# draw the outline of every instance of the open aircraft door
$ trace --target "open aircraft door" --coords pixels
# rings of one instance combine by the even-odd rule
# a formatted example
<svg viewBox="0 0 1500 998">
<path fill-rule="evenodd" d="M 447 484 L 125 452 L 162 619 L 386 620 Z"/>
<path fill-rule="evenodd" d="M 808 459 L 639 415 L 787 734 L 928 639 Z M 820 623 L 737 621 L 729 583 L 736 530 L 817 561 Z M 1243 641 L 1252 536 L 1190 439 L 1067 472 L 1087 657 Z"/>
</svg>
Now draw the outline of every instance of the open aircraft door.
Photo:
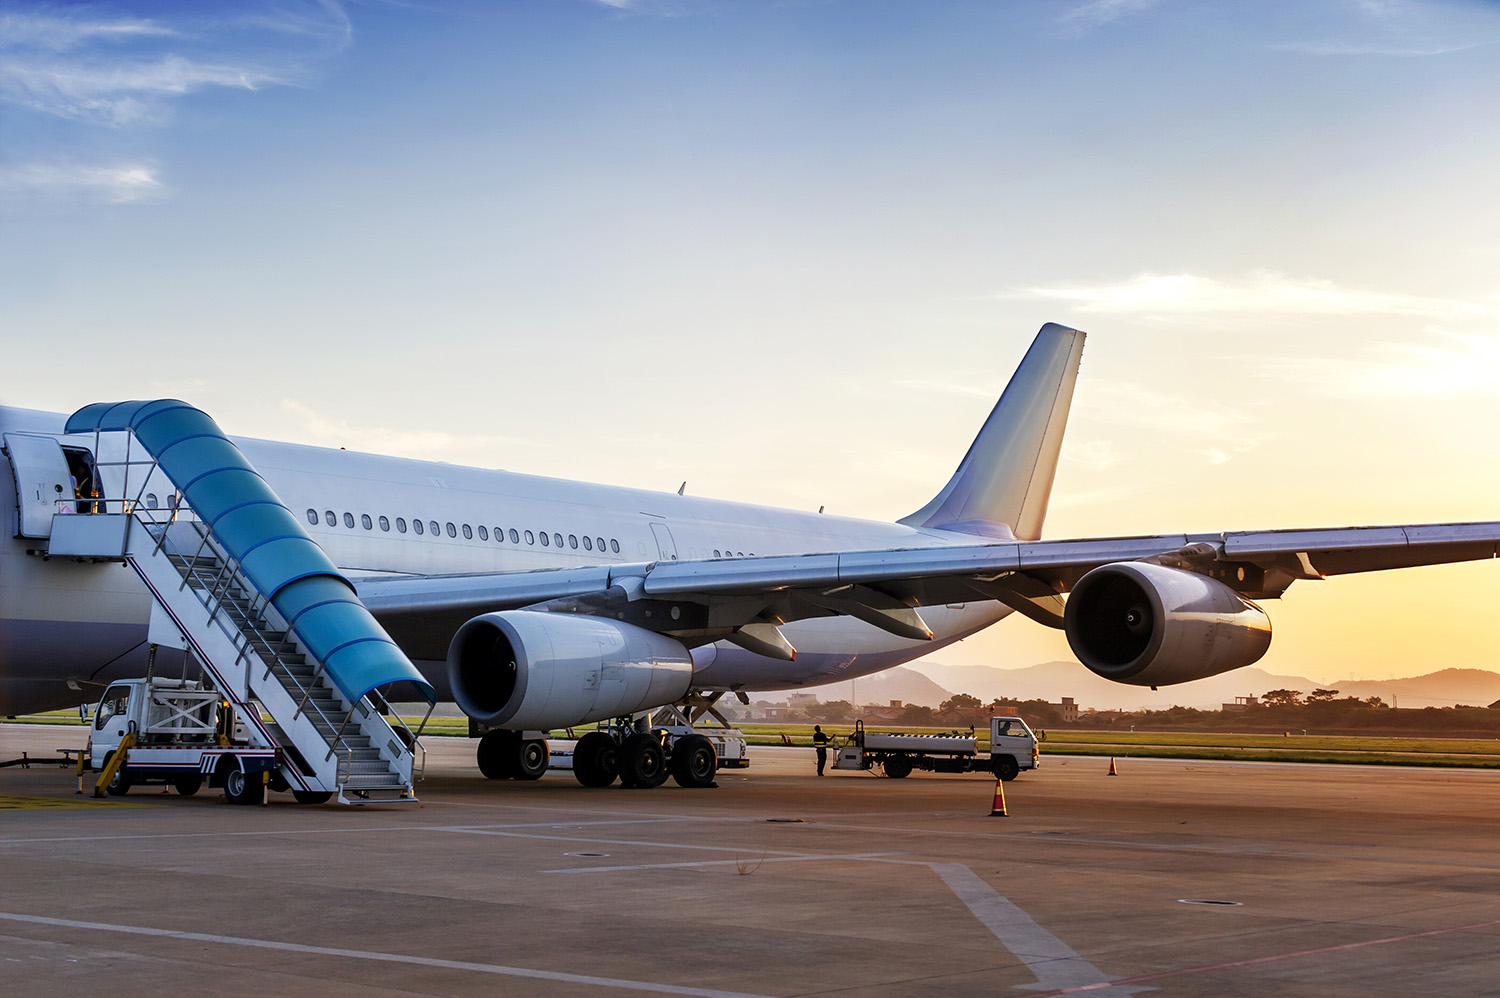
<svg viewBox="0 0 1500 998">
<path fill-rule="evenodd" d="M 650 526 L 655 538 L 658 548 L 660 561 L 675 561 L 678 557 L 675 542 L 665 523 L 651 522 Z"/>
<path fill-rule="evenodd" d="M 16 537 L 50 538 L 53 516 L 64 509 L 59 500 L 72 503 L 75 499 L 70 470 L 59 441 L 53 437 L 11 433 L 4 434 L 5 450 L 12 467 L 18 510 Z"/>
</svg>

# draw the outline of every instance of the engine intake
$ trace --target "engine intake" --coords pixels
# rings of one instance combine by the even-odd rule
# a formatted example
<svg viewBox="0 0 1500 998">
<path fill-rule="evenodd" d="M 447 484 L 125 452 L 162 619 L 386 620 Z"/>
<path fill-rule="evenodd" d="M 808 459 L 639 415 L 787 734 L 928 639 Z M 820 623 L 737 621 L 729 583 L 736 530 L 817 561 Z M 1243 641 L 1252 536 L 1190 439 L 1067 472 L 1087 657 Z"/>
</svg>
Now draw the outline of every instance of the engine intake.
<svg viewBox="0 0 1500 998">
<path fill-rule="evenodd" d="M 1267 615 L 1256 605 L 1216 580 L 1191 572 L 1143 562 L 1124 562 L 1101 566 L 1087 573 L 1073 588 L 1065 608 L 1065 630 L 1071 648 L 1082 663 L 1099 676 L 1122 683 L 1140 686 L 1167 685 L 1197 680 L 1249 665 L 1260 659 L 1270 645 L 1271 629 Z"/>
<path fill-rule="evenodd" d="M 595 617 L 528 611 L 505 611 L 482 615 L 465 623 L 451 640 L 447 658 L 449 679 L 455 700 L 466 714 L 487 725 L 512 729 L 544 730 L 613 718 L 676 701 L 687 693 L 693 674 L 691 655 L 680 642 L 633 625 Z"/>
</svg>

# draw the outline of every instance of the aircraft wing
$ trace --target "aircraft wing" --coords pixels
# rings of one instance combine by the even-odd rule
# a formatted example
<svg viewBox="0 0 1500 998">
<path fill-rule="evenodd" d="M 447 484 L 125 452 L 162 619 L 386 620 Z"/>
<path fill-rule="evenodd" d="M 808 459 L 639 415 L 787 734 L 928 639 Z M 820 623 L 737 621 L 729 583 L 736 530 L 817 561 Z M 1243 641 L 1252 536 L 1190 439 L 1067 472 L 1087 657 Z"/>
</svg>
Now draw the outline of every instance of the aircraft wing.
<svg viewBox="0 0 1500 998">
<path fill-rule="evenodd" d="M 423 658 L 441 658 L 456 627 L 479 613 L 524 607 L 605 615 L 678 636 L 691 645 L 719 639 L 750 623 L 775 624 L 812 616 L 847 614 L 911 639 L 927 636 L 916 607 L 995 599 L 1048 626 L 1062 626 L 1063 593 L 1092 568 L 1118 561 L 1148 561 L 1205 574 L 1252 599 L 1276 598 L 1295 580 L 1371 571 L 1500 557 L 1500 522 L 1473 523 L 1163 535 L 1125 538 L 1015 542 L 694 561 L 661 562 L 502 574 L 367 579 L 356 583 L 362 600 L 401 644 Z"/>
</svg>

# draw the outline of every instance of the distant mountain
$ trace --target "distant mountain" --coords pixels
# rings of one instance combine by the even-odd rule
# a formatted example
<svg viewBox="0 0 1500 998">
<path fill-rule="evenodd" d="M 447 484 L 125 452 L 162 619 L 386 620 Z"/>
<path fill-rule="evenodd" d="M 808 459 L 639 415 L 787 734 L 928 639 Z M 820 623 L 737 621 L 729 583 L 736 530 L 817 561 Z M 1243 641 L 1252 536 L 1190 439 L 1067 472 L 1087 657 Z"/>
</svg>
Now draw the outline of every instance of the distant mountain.
<svg viewBox="0 0 1500 998">
<path fill-rule="evenodd" d="M 795 691 L 815 694 L 820 702 L 847 700 L 861 704 L 882 704 L 898 699 L 904 704 L 938 705 L 952 694 L 930 678 L 908 667 L 898 667 L 851 681 L 846 681 Z M 786 699 L 787 691 L 756 694 L 753 699 L 773 702 Z"/>
<path fill-rule="evenodd" d="M 1070 695 L 1082 708 L 1138 710 L 1163 709 L 1174 705 L 1214 709 L 1238 696 L 1260 695 L 1271 689 L 1292 689 L 1306 693 L 1319 688 L 1339 689 L 1340 696 L 1378 697 L 1404 708 L 1452 706 L 1459 703 L 1483 706 L 1500 699 L 1500 674 L 1478 669 L 1446 669 L 1422 676 L 1390 680 L 1356 680 L 1324 684 L 1302 676 L 1276 675 L 1251 667 L 1153 692 L 1149 688 L 1121 685 L 1098 677 L 1076 662 L 1052 662 L 1020 669 L 1003 669 L 985 666 L 954 666 L 918 661 L 909 667 L 951 691 L 969 693 L 987 702 L 995 697 L 1038 698 L 1053 702 Z"/>
</svg>

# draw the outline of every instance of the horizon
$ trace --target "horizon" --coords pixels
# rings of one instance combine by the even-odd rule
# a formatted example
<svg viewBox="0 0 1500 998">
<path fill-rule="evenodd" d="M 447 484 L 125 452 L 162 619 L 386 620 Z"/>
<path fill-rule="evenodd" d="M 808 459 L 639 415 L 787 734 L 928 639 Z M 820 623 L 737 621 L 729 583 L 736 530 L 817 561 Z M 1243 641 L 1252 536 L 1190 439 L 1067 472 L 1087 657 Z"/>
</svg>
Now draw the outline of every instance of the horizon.
<svg viewBox="0 0 1500 998">
<path fill-rule="evenodd" d="M 1500 518 L 1500 206 L 1493 183 L 1500 170 L 1500 7 L 1478 1 L 1197 5 L 1160 1 L 745 4 L 724 0 L 573 0 L 533 6 L 442 0 L 421 6 L 291 3 L 6 3 L 0 10 L 0 319 L 10 333 L 5 404 L 65 412 L 102 399 L 175 396 L 202 406 L 230 433 L 670 491 L 891 521 L 919 508 L 946 483 L 1039 326 L 1053 320 L 1090 333 L 1044 534 L 1049 538 L 1485 520 Z M 1500 568 L 1492 561 L 1301 582 L 1267 606 L 1276 634 L 1259 667 L 1276 674 L 1384 678 L 1454 660 L 1500 670 Z M 943 650 L 998 667 L 1073 658 L 1062 635 L 1022 618 Z"/>
</svg>

